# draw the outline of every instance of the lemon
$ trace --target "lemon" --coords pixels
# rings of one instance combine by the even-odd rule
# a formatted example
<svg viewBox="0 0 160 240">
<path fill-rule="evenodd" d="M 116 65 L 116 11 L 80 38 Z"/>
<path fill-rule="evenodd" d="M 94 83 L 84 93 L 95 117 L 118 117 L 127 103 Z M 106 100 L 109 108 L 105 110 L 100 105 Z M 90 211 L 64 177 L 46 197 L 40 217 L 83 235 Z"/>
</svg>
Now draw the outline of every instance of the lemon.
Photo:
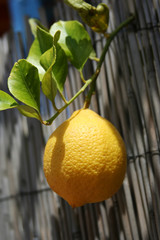
<svg viewBox="0 0 160 240">
<path fill-rule="evenodd" d="M 110 122 L 103 118 L 93 111 L 89 109 L 82 109 L 74 112 L 70 118 L 62 123 L 51 135 L 46 145 L 44 153 L 44 165 L 43 165 L 45 176 L 50 187 L 54 191 L 69 203 L 73 207 L 78 207 L 88 203 L 93 203 L 102 201 L 109 198 L 117 192 L 123 181 L 126 170 L 126 152 L 124 143 L 119 133 L 116 129 Z"/>
</svg>

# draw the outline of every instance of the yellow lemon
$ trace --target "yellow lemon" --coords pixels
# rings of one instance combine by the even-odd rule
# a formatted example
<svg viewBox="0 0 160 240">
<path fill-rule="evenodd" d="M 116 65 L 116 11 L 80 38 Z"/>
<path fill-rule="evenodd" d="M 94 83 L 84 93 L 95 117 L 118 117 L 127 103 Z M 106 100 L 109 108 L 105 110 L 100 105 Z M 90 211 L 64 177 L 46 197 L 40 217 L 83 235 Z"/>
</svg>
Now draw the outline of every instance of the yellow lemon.
<svg viewBox="0 0 160 240">
<path fill-rule="evenodd" d="M 52 190 L 54 191 L 63 198 L 73 207 L 78 207 L 88 203 L 92 203 L 102 201 L 110 197 L 118 191 L 123 181 L 126 170 L 126 152 L 124 143 L 119 133 L 116 129 L 110 122 L 103 118 L 93 111 L 88 109 L 82 109 L 74 112 L 70 118 L 62 123 L 51 135 L 46 145 L 44 155 L 44 172 L 48 183 Z"/>
</svg>

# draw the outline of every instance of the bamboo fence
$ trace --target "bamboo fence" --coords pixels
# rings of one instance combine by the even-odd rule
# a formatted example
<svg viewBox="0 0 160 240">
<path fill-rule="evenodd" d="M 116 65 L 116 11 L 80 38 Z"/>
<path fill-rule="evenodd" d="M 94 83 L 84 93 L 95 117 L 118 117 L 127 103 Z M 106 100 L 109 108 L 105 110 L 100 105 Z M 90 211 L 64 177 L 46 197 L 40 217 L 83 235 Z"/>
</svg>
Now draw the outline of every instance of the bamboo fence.
<svg viewBox="0 0 160 240">
<path fill-rule="evenodd" d="M 160 30 L 160 0 L 110 0 L 104 1 L 110 8 L 110 19 L 109 32 L 132 13 L 136 15 L 135 21 L 120 32 L 113 42 L 105 59 L 97 84 L 96 93 L 92 99 L 91 108 L 111 121 L 119 130 L 126 144 L 128 157 L 127 173 L 123 185 L 116 195 L 104 202 L 93 204 L 88 204 L 79 208 L 73 209 L 62 199 L 49 189 L 44 176 L 42 158 L 45 144 L 51 132 L 67 118 L 74 110 L 83 107 L 84 93 L 58 117 L 52 126 L 42 126 L 37 120 L 24 118 L 15 110 L 11 110 L 0 112 L 0 239 L 5 240 L 112 240 L 160 240 Z M 0 88 L 7 91 L 7 79 L 14 62 L 24 57 L 24 48 L 21 35 L 17 34 L 15 41 L 12 33 L 7 33 L 0 40 Z M 53 21 L 79 19 L 76 13 L 68 7 L 61 1 L 53 1 L 52 11 L 53 15 Z M 70 66 L 64 93 L 68 99 L 82 86 L 78 73 Z M 104 40 L 100 35 L 94 34 L 87 28 L 91 35 L 98 57 L 104 45 Z M 44 118 L 51 116 L 53 112 L 49 102 L 42 96 L 40 101 L 44 104 L 41 110 Z M 86 78 L 90 76 L 95 68 L 95 64 L 88 63 L 84 73 Z M 41 20 L 43 24 L 48 25 L 45 9 L 40 9 Z M 28 47 L 32 41 L 32 36 L 26 23 Z M 62 101 L 57 97 L 57 105 L 61 107 Z M 93 4 L 100 1 L 92 1 Z"/>
</svg>

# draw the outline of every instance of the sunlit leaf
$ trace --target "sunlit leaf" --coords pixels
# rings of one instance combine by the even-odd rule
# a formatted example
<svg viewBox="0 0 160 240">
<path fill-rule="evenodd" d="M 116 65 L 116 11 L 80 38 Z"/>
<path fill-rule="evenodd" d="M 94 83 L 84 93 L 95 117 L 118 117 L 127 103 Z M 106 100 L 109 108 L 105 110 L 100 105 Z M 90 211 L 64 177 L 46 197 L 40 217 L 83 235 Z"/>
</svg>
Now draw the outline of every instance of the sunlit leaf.
<svg viewBox="0 0 160 240">
<path fill-rule="evenodd" d="M 37 68 L 30 63 L 25 60 L 26 59 L 22 59 L 17 62 L 14 65 L 11 71 L 10 75 L 8 79 L 8 87 L 10 91 L 13 95 L 16 98 L 27 105 L 34 108 L 35 109 L 39 112 L 40 104 L 40 82 Z"/>
<path fill-rule="evenodd" d="M 82 69 L 87 60 L 92 52 L 94 51 L 92 45 L 91 40 L 89 35 L 85 29 L 82 24 L 77 21 L 59 21 L 52 25 L 50 32 L 53 35 L 58 30 L 62 31 L 58 42 L 61 47 L 64 51 L 68 58 L 74 66 L 78 69 Z"/>
<path fill-rule="evenodd" d="M 15 101 L 15 99 L 5 92 L 1 90 L 0 91 L 0 110 L 4 110 L 17 107 L 18 103 Z"/>
</svg>

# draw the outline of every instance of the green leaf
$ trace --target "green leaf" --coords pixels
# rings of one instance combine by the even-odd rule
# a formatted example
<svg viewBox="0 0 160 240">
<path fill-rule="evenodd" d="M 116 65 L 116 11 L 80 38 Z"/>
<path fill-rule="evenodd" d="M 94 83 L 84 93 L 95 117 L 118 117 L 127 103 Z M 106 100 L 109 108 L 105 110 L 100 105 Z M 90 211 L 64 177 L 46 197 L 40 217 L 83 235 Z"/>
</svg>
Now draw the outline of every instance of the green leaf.
<svg viewBox="0 0 160 240">
<path fill-rule="evenodd" d="M 1 90 L 0 91 L 0 110 L 4 110 L 13 108 L 17 108 L 20 112 L 22 114 L 28 117 L 35 118 L 41 121 L 41 117 L 39 113 L 33 108 L 26 105 L 19 105 L 15 100 L 15 99 L 5 92 Z"/>
<path fill-rule="evenodd" d="M 0 110 L 4 110 L 17 107 L 18 103 L 16 102 L 14 98 L 13 98 L 8 94 L 5 92 L 1 90 L 0 91 Z"/>
<path fill-rule="evenodd" d="M 96 32 L 103 33 L 107 30 L 109 21 L 109 9 L 107 5 L 103 3 L 101 3 L 96 7 L 95 7 L 90 4 L 89 4 L 82 0 L 65 0 L 65 4 L 66 3 L 73 8 L 78 12 L 82 19 L 92 30 Z"/>
<path fill-rule="evenodd" d="M 43 29 L 39 27 L 37 27 L 37 36 L 39 43 L 41 51 L 42 54 L 53 46 L 53 39 L 52 35 L 47 32 Z"/>
<path fill-rule="evenodd" d="M 28 56 L 26 60 L 35 66 L 38 70 L 39 75 L 40 79 L 41 81 L 45 72 L 43 68 L 40 63 L 40 58 L 42 54 L 41 51 L 38 39 L 36 38 L 33 42 L 30 49 Z"/>
<path fill-rule="evenodd" d="M 58 30 L 54 35 L 53 40 L 53 44 L 56 45 L 60 37 L 61 31 Z"/>
<path fill-rule="evenodd" d="M 43 54 L 40 58 L 40 63 L 45 70 L 47 70 L 50 66 L 54 64 L 56 60 L 56 48 L 55 44 L 56 45 L 58 40 L 59 40 L 60 35 L 60 31 L 57 31 L 54 36 L 53 38 L 52 47 Z"/>
<path fill-rule="evenodd" d="M 37 36 L 33 42 L 30 49 L 27 59 L 27 61 L 34 65 L 36 67 L 37 67 L 40 79 L 41 81 L 43 77 L 45 73 L 45 72 L 43 68 L 40 63 L 40 58 L 43 53 L 47 50 L 53 46 L 53 38 L 46 30 L 41 28 L 37 26 L 36 27 L 36 36 Z"/>
<path fill-rule="evenodd" d="M 59 39 L 60 35 L 60 31 L 57 31 L 54 36 L 53 39 L 52 43 L 52 47 L 42 55 L 40 59 L 40 63 L 45 70 L 46 70 L 52 65 L 56 62 L 56 46 L 57 42 Z"/>
<path fill-rule="evenodd" d="M 43 26 L 39 20 L 32 18 L 30 18 L 29 21 L 30 26 L 32 33 L 36 39 L 37 35 L 37 27 L 39 27 L 47 32 L 48 32 L 48 29 Z"/>
<path fill-rule="evenodd" d="M 40 63 L 45 70 L 46 71 L 49 67 L 55 63 L 56 59 L 56 49 L 54 45 L 53 47 L 52 47 L 43 54 L 40 59 Z"/>
<path fill-rule="evenodd" d="M 82 69 L 87 60 L 92 52 L 94 51 L 92 45 L 91 40 L 89 35 L 85 29 L 82 24 L 81 24 L 77 21 L 59 21 L 52 25 L 50 32 L 53 36 L 57 30 L 60 30 L 61 32 L 60 38 L 58 42 L 61 47 L 73 65 L 78 69 Z"/>
<path fill-rule="evenodd" d="M 52 67 L 50 67 L 45 74 L 43 79 L 42 82 L 42 90 L 43 92 L 50 101 L 51 99 L 51 102 L 54 102 L 55 97 L 57 93 L 57 86 L 55 81 L 53 77 L 52 76 Z"/>
<path fill-rule="evenodd" d="M 34 118 L 38 119 L 38 120 L 42 121 L 40 114 L 33 108 L 26 105 L 18 105 L 17 108 L 20 112 L 22 114 L 27 117 Z"/>
<path fill-rule="evenodd" d="M 89 57 L 92 49 L 91 50 L 91 46 L 89 46 L 88 41 L 87 39 L 83 39 L 78 42 L 74 39 L 72 37 L 68 36 L 66 39 L 66 43 L 68 48 L 72 54 L 71 59 L 70 59 L 72 64 L 78 69 L 81 70 Z"/>
<path fill-rule="evenodd" d="M 62 92 L 63 90 L 64 85 L 68 72 L 68 65 L 67 58 L 65 53 L 61 47 L 57 42 L 59 39 L 60 35 L 60 31 L 57 31 L 54 36 L 54 41 L 53 39 L 54 44 L 53 48 L 52 48 L 47 51 L 41 56 L 40 61 L 41 64 L 44 68 L 46 71 L 52 64 L 52 74 L 50 75 L 47 73 L 45 77 L 47 76 L 47 80 L 49 76 L 51 76 L 52 80 L 56 82 L 56 85 L 59 91 Z M 51 67 L 49 71 L 49 72 L 51 71 Z M 48 80 L 46 81 L 48 82 Z"/>
<path fill-rule="evenodd" d="M 47 50 L 52 47 L 53 43 L 53 37 L 49 34 L 47 29 L 42 25 L 41 24 L 38 20 L 34 19 L 30 19 L 29 22 L 31 26 L 32 31 L 35 37 L 35 39 L 32 44 L 27 58 L 27 61 L 34 65 L 38 70 L 40 79 L 41 81 L 43 77 L 45 72 L 43 68 L 40 63 L 40 58 L 43 53 Z"/>
<path fill-rule="evenodd" d="M 10 91 L 15 97 L 16 98 L 27 105 L 34 108 L 35 109 L 39 112 L 40 104 L 40 83 L 37 68 L 30 63 L 25 60 L 26 59 L 22 59 L 17 62 L 14 65 L 11 71 L 10 75 L 8 79 L 8 87 Z"/>
<path fill-rule="evenodd" d="M 55 63 L 56 59 L 56 49 L 54 45 L 52 48 L 47 51 L 43 54 L 41 59 L 41 63 L 46 70 L 47 70 L 42 80 L 42 90 L 45 95 L 53 102 L 54 102 L 54 99 L 57 93 L 57 85 L 52 73 L 52 68 Z"/>
<path fill-rule="evenodd" d="M 68 65 L 67 58 L 63 50 L 59 44 L 57 44 L 56 47 L 56 61 L 52 69 L 52 71 L 55 81 L 56 81 L 58 90 L 61 92 L 63 91 L 64 83 L 65 83 L 68 72 Z"/>
</svg>

